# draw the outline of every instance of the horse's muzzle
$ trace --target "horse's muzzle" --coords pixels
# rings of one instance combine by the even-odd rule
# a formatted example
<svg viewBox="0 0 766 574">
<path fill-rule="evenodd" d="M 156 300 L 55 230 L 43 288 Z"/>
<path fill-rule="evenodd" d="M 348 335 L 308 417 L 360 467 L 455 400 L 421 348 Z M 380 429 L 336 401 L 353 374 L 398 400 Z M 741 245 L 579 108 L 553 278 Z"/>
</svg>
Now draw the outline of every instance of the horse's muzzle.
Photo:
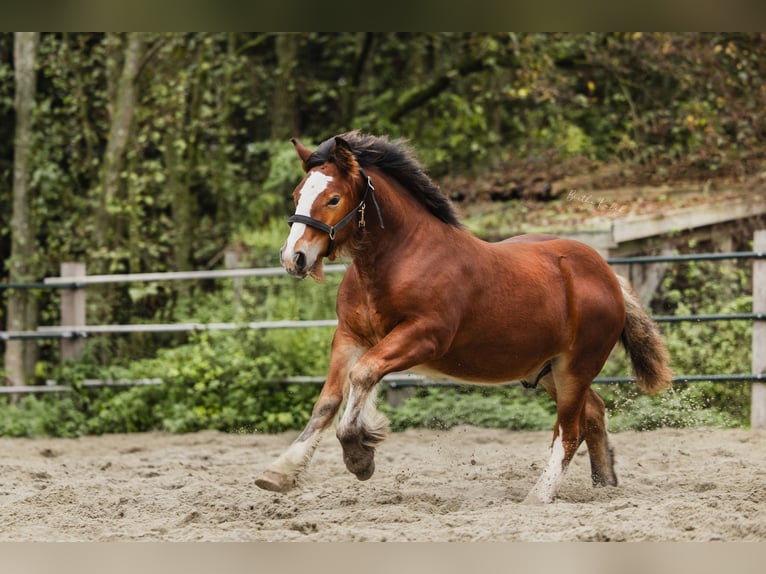
<svg viewBox="0 0 766 574">
<path fill-rule="evenodd" d="M 293 256 L 292 260 L 296 274 L 305 275 L 306 273 L 306 256 L 303 252 L 299 251 Z"/>
<path fill-rule="evenodd" d="M 307 264 L 307 257 L 304 252 L 300 251 L 295 252 L 292 257 L 286 260 L 284 256 L 284 249 L 280 249 L 280 258 L 283 268 L 292 276 L 299 278 L 305 278 L 308 274 L 310 270 Z"/>
</svg>

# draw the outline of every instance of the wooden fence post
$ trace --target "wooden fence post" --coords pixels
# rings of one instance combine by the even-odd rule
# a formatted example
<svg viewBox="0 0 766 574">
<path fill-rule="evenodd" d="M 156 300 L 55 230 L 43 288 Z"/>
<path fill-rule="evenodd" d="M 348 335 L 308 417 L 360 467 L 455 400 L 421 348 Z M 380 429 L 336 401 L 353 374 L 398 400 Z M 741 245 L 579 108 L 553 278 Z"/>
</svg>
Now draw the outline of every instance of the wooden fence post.
<svg viewBox="0 0 766 574">
<path fill-rule="evenodd" d="M 238 317 L 242 308 L 243 278 L 234 278 L 232 282 L 233 283 L 234 301 L 234 317 Z M 233 246 L 226 249 L 224 256 L 224 264 L 226 269 L 235 269 L 240 268 L 239 250 Z"/>
<path fill-rule="evenodd" d="M 86 296 L 85 289 L 80 287 L 61 289 L 60 312 L 62 327 L 71 327 L 76 331 L 76 327 L 86 325 Z M 85 342 L 82 338 L 61 339 L 61 360 L 75 359 L 79 357 Z M 86 266 L 82 263 L 62 263 L 60 267 L 60 276 L 70 278 L 75 282 L 78 277 L 84 277 L 86 273 Z"/>
<path fill-rule="evenodd" d="M 753 323 L 752 336 L 752 374 L 766 374 L 766 321 L 756 319 Z M 753 266 L 753 313 L 766 313 L 766 259 L 755 259 Z M 751 428 L 766 428 L 766 382 L 754 382 L 752 388 L 751 417 Z M 755 231 L 753 250 L 757 252 L 766 252 L 766 230 Z"/>
</svg>

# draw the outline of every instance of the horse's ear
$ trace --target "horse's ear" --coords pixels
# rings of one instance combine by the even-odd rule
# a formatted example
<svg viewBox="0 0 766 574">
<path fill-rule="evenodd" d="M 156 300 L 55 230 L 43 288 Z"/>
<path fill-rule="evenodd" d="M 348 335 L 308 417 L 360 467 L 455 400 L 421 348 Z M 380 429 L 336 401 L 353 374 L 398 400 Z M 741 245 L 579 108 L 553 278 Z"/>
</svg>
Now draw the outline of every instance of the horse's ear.
<svg viewBox="0 0 766 574">
<path fill-rule="evenodd" d="M 294 145 L 295 149 L 301 160 L 304 171 L 307 171 L 306 167 L 308 158 L 314 153 L 304 146 L 295 138 L 291 138 L 290 142 Z"/>
<path fill-rule="evenodd" d="M 335 163 L 342 172 L 355 178 L 359 170 L 359 165 L 353 152 L 347 141 L 341 137 L 335 137 L 334 155 Z"/>
</svg>

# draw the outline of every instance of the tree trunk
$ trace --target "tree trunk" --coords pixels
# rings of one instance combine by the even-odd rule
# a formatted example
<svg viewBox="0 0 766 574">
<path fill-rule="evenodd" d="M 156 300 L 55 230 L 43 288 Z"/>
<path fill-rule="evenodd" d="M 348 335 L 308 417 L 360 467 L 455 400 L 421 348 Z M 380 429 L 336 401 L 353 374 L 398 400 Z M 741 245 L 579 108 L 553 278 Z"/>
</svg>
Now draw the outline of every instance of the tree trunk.
<svg viewBox="0 0 766 574">
<path fill-rule="evenodd" d="M 179 78 L 179 82 L 184 82 L 184 91 L 191 94 L 182 113 L 177 116 L 175 124 L 166 132 L 165 143 L 165 155 L 166 169 L 168 176 L 167 185 L 172 197 L 171 209 L 174 226 L 172 241 L 173 247 L 174 269 L 180 271 L 192 269 L 192 259 L 194 235 L 194 224 L 196 213 L 195 200 L 191 188 L 192 183 L 191 175 L 197 167 L 199 155 L 199 123 L 195 121 L 200 115 L 200 111 L 203 101 L 203 93 L 209 81 L 205 63 L 211 56 L 202 45 L 198 50 L 193 74 L 189 73 L 185 78 Z M 218 164 L 222 169 L 225 165 L 226 143 L 221 137 L 218 154 L 225 159 Z M 228 120 L 228 99 L 224 97 L 222 117 L 222 124 Z M 178 293 L 185 293 L 190 286 L 183 281 L 173 289 Z M 174 139 L 186 141 L 185 151 L 176 147 Z M 224 82 L 224 94 L 229 84 L 228 77 Z M 225 190 L 221 190 L 221 196 L 225 196 Z M 190 118 L 186 122 L 181 118 Z"/>
<path fill-rule="evenodd" d="M 356 114 L 358 95 L 367 62 L 371 53 L 375 38 L 375 32 L 365 32 L 360 34 L 357 41 L 358 47 L 357 56 L 352 68 L 351 77 L 343 94 L 343 115 L 341 119 L 341 125 L 346 126 L 352 126 Z"/>
<path fill-rule="evenodd" d="M 101 179 L 100 210 L 97 229 L 99 246 L 108 250 L 120 246 L 122 237 L 125 233 L 118 216 L 121 211 L 118 204 L 121 197 L 121 175 L 124 168 L 126 151 L 133 129 L 133 123 L 137 102 L 137 90 L 136 81 L 140 69 L 144 46 L 142 35 L 138 33 L 130 33 L 127 38 L 122 68 L 116 88 L 112 91 L 114 99 L 111 103 L 111 120 L 106 150 L 102 164 Z M 108 268 L 101 268 L 98 272 L 107 272 Z"/>
<path fill-rule="evenodd" d="M 298 135 L 297 102 L 297 92 L 295 88 L 294 72 L 298 64 L 299 35 L 294 34 L 277 34 L 276 39 L 276 45 L 277 65 L 274 98 L 272 104 L 272 118 L 271 139 L 275 141 L 286 141 L 291 137 Z"/>
<path fill-rule="evenodd" d="M 166 185 L 172 196 L 172 204 L 173 234 L 172 239 L 174 267 L 175 271 L 191 270 L 194 213 L 188 175 L 193 167 L 186 162 L 182 152 L 178 150 L 173 140 L 175 135 L 183 138 L 183 130 L 174 131 L 168 130 L 165 140 L 165 159 L 167 175 Z"/>
<path fill-rule="evenodd" d="M 31 201 L 29 187 L 30 159 L 33 138 L 32 115 L 36 90 L 36 53 L 39 33 L 16 33 L 14 39 L 15 97 L 15 110 L 16 120 L 14 141 L 13 188 L 13 211 L 11 221 L 11 254 L 9 268 L 9 282 L 27 282 L 33 280 L 34 232 L 30 214 Z M 10 385 L 23 385 L 33 376 L 37 350 L 34 341 L 11 340 L 6 343 L 5 361 L 6 383 Z M 7 331 L 33 330 L 36 326 L 37 308 L 32 292 L 27 290 L 13 290 L 8 294 L 7 313 Z"/>
</svg>

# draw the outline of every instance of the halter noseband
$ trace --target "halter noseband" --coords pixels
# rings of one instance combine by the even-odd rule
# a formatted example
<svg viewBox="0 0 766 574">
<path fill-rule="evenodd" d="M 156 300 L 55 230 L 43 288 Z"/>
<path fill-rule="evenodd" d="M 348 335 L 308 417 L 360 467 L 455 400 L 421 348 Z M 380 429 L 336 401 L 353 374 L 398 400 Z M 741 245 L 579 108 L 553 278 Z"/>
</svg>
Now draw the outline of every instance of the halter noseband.
<svg viewBox="0 0 766 574">
<path fill-rule="evenodd" d="M 358 226 L 361 229 L 365 228 L 365 213 L 367 196 L 370 195 L 375 206 L 381 228 L 384 228 L 381 211 L 374 193 L 375 189 L 371 179 L 360 167 L 360 174 L 366 182 L 365 190 L 359 204 L 342 218 L 337 224 L 331 226 L 321 221 L 305 215 L 294 214 L 288 218 L 288 223 L 291 227 L 293 223 L 302 223 L 306 225 L 325 232 L 329 237 L 329 242 L 327 251 L 324 256 L 329 256 L 333 248 L 335 238 L 338 232 L 352 220 L 358 211 L 360 216 Z"/>
</svg>

